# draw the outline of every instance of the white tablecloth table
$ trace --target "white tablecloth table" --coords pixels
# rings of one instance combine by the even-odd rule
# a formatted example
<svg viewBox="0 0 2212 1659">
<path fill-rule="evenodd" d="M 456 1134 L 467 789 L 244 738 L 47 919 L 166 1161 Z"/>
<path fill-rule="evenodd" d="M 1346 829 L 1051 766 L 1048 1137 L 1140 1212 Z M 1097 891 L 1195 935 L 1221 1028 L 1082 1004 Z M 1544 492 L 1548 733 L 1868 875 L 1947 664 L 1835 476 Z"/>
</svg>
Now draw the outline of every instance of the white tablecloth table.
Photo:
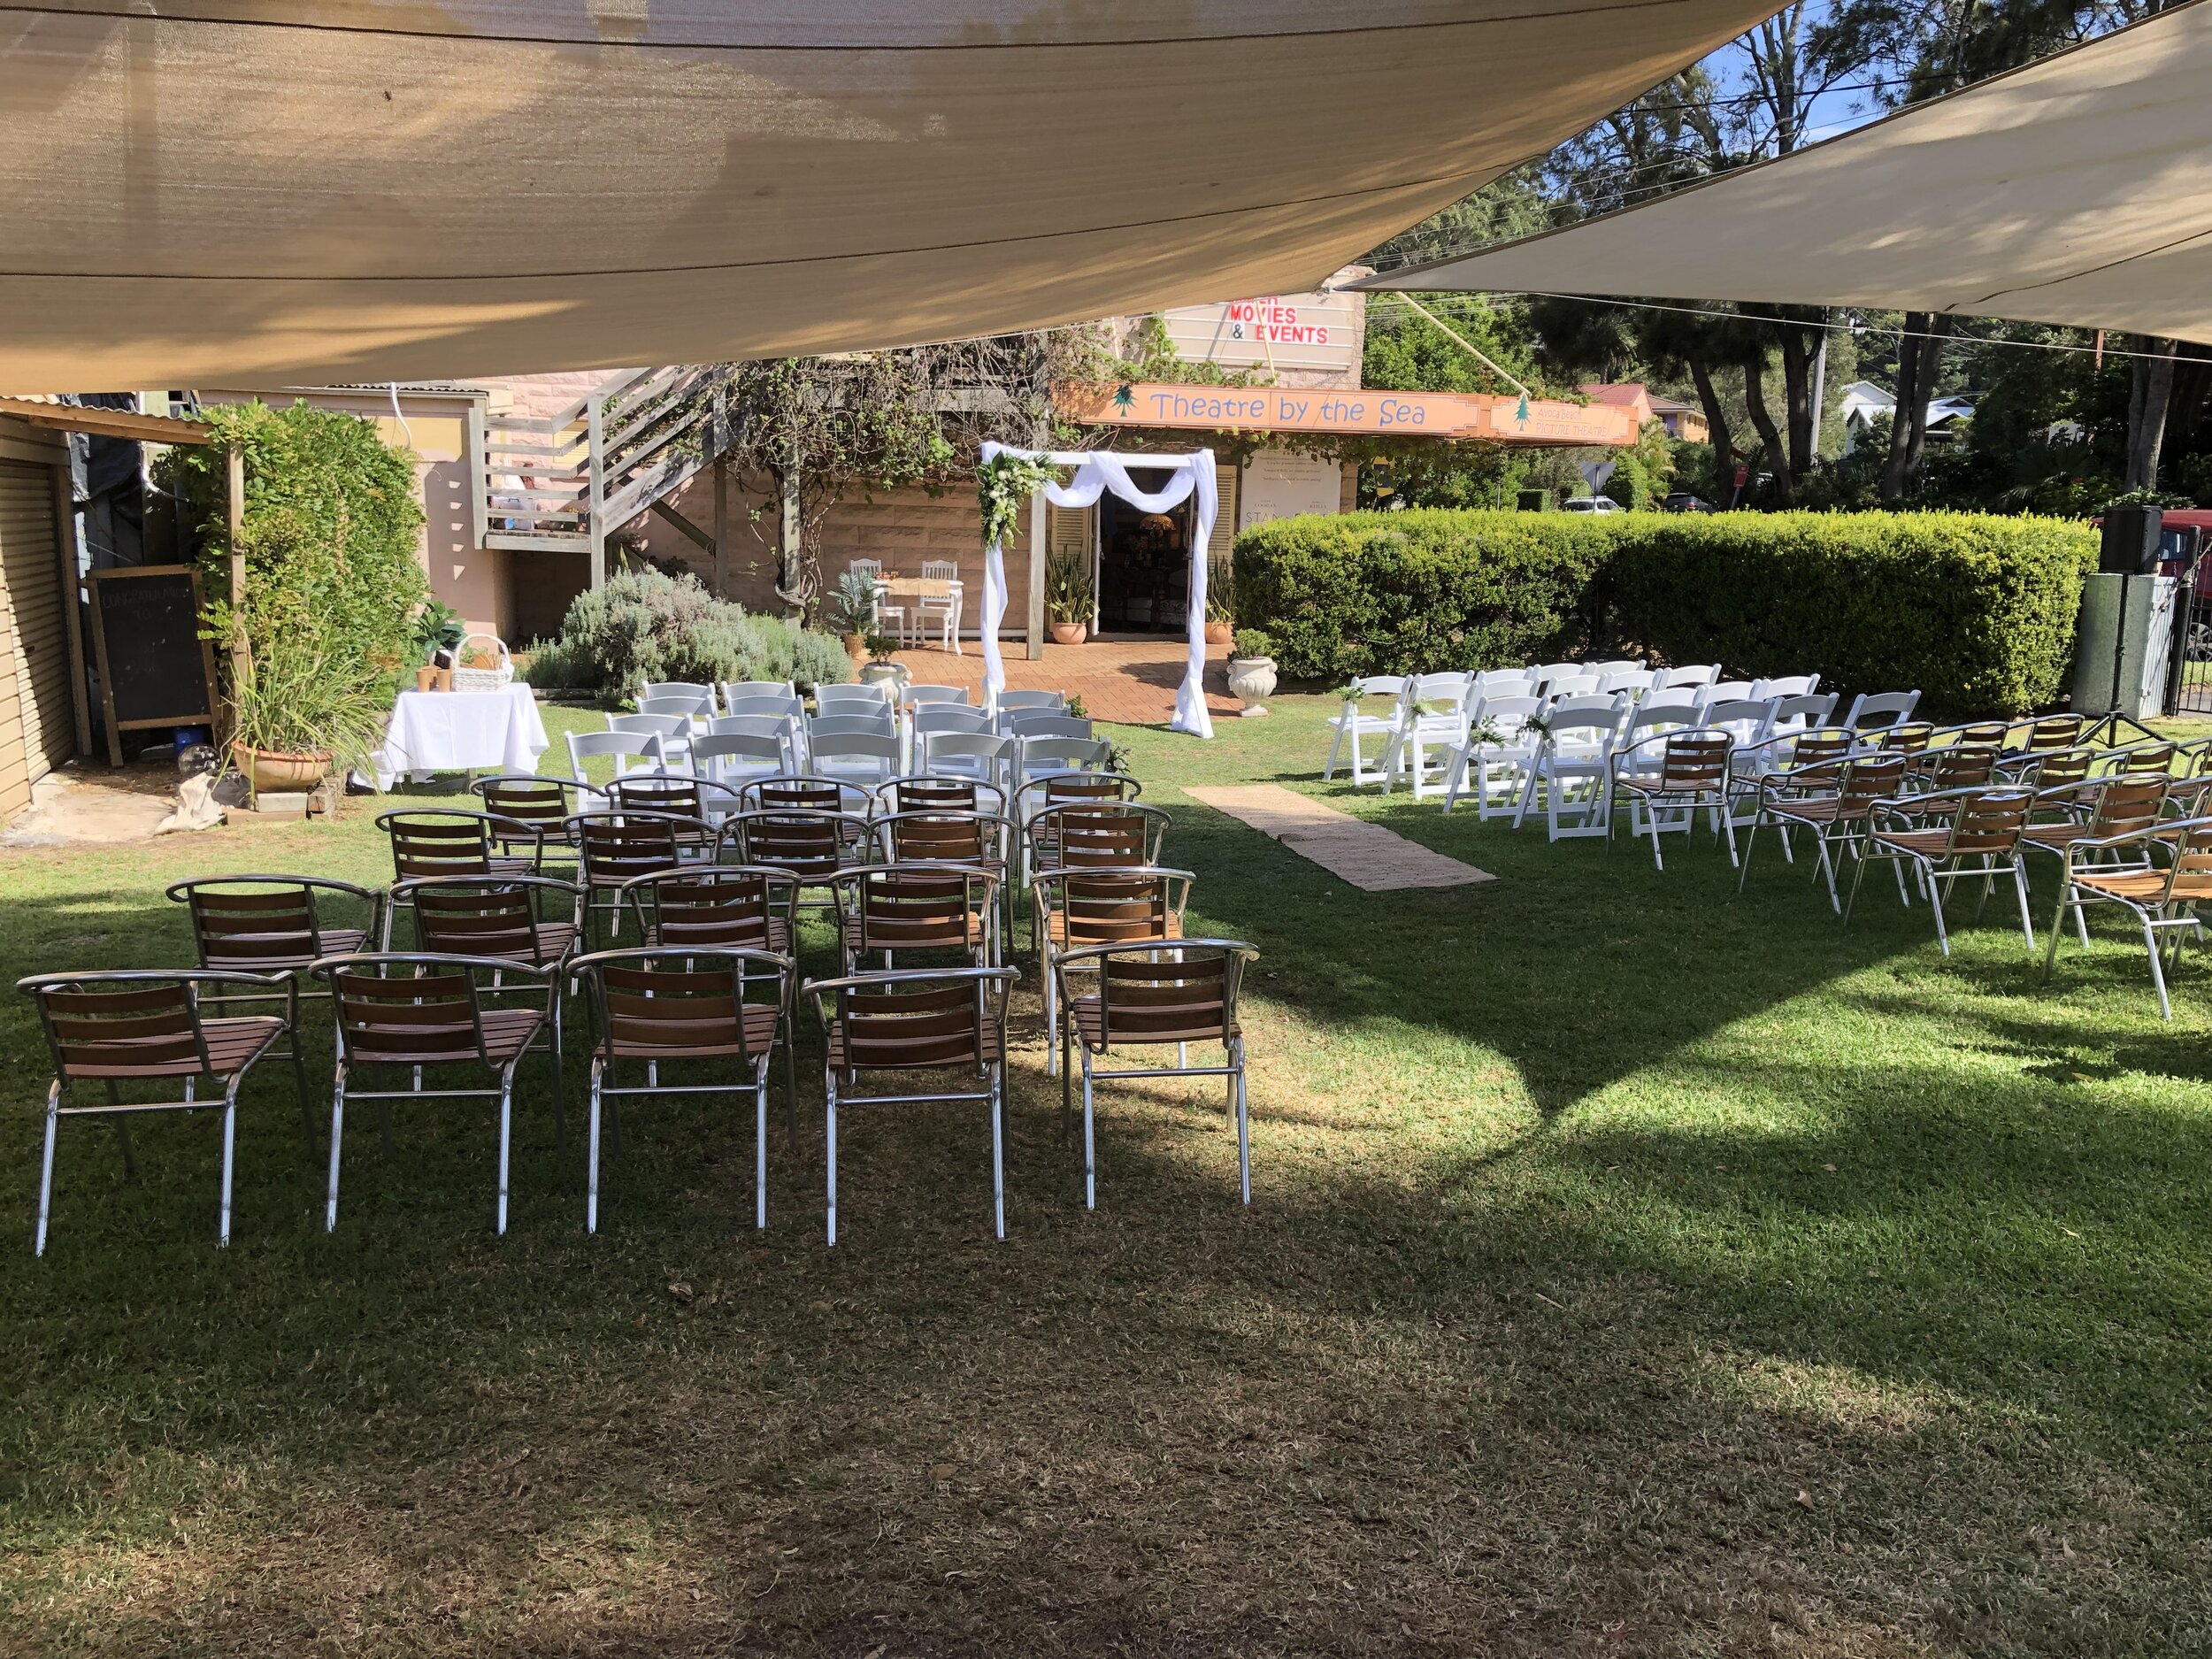
<svg viewBox="0 0 2212 1659">
<path fill-rule="evenodd" d="M 496 692 L 401 692 L 396 700 L 383 749 L 374 757 L 379 787 L 388 788 L 397 774 L 405 771 L 422 782 L 434 772 L 484 770 L 532 773 L 549 741 L 530 687 L 517 681 Z"/>
</svg>

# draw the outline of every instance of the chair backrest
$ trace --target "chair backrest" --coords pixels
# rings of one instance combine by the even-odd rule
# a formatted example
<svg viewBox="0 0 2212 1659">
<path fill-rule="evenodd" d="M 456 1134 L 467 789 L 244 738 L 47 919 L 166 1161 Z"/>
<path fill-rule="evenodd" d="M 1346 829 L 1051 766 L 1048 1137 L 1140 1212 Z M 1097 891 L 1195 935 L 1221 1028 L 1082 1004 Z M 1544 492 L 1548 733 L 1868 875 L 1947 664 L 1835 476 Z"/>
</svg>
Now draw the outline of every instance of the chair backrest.
<svg viewBox="0 0 2212 1659">
<path fill-rule="evenodd" d="M 1578 676 L 1594 672 L 1583 664 L 1571 662 L 1555 662 L 1535 666 L 1526 671 L 1540 694 L 1547 688 L 1550 681 L 1562 677 Z"/>
<path fill-rule="evenodd" d="M 641 683 L 640 693 L 641 705 L 645 700 L 666 696 L 707 697 L 710 705 L 706 712 L 712 713 L 715 687 L 711 683 L 692 682 L 646 682 Z"/>
<path fill-rule="evenodd" d="M 1057 948 L 1064 950 L 1148 940 L 1164 940 L 1179 935 L 1192 878 L 1190 872 L 1132 865 L 1041 873 L 1038 879 L 1043 910 L 1059 918 Z"/>
<path fill-rule="evenodd" d="M 894 735 L 897 730 L 895 711 L 887 703 L 868 707 L 862 705 L 839 705 L 833 713 L 817 715 L 807 722 L 807 736 L 810 744 L 819 740 L 850 735 Z"/>
<path fill-rule="evenodd" d="M 2069 713 L 2039 717 L 2027 730 L 2025 748 L 2036 751 L 2065 749 L 2076 743 L 2085 723 L 2085 716 Z"/>
<path fill-rule="evenodd" d="M 564 734 L 572 765 L 572 777 L 578 781 L 583 780 L 585 760 L 596 757 L 613 757 L 618 776 L 626 772 L 634 757 L 657 771 L 665 764 L 662 737 L 657 733 L 644 734 L 618 731 L 590 733 L 568 733 Z"/>
<path fill-rule="evenodd" d="M 1906 755 L 1891 751 L 1861 755 L 1847 763 L 1838 792 L 1839 803 L 1837 814 L 1841 818 L 1864 818 L 1876 802 L 1895 797 L 1901 787 L 1909 759 Z"/>
<path fill-rule="evenodd" d="M 469 811 L 429 810 L 389 812 L 376 820 L 389 838 L 396 876 L 402 879 L 428 876 L 490 873 L 492 821 L 488 815 Z"/>
<path fill-rule="evenodd" d="M 395 890 L 395 902 L 412 905 L 423 949 L 439 954 L 522 962 L 541 966 L 557 959 L 575 944 L 575 932 L 565 938 L 540 929 L 541 903 L 557 898 L 563 905 L 562 921 L 577 925 L 580 890 L 571 883 L 544 878 L 502 876 L 408 882 Z"/>
<path fill-rule="evenodd" d="M 679 713 L 637 713 L 610 714 L 607 718 L 609 733 L 639 735 L 655 734 L 664 738 L 688 736 L 691 726 L 689 715 Z"/>
<path fill-rule="evenodd" d="M 746 947 L 690 946 L 598 952 L 578 959 L 572 969 L 586 987 L 595 1019 L 596 1045 L 608 1059 L 655 1060 L 728 1056 L 748 1064 L 773 1047 L 773 1022 L 764 1033 L 752 1029 L 745 1017 L 747 1007 L 780 1010 L 788 1002 L 791 971 L 786 959 Z"/>
<path fill-rule="evenodd" d="M 932 807 L 894 813 L 873 820 L 872 832 L 886 864 L 958 864 L 985 867 L 1004 865 L 1010 833 L 1006 820 L 997 814 Z"/>
<path fill-rule="evenodd" d="M 1755 697 L 1772 697 L 1794 698 L 1811 695 L 1816 693 L 1820 678 L 1818 673 L 1756 679 L 1753 683 L 1754 688 L 1750 695 Z"/>
<path fill-rule="evenodd" d="M 814 693 L 818 714 L 871 711 L 879 708 L 887 710 L 894 706 L 889 688 L 877 682 L 818 685 Z"/>
<path fill-rule="evenodd" d="M 1609 694 L 1624 691 L 1643 692 L 1649 689 L 1655 678 L 1655 672 L 1637 665 L 1616 668 L 1607 668 L 1598 674 L 1598 691 Z"/>
<path fill-rule="evenodd" d="M 1783 695 L 1777 703 L 1770 730 L 1775 732 L 1824 727 L 1830 725 L 1838 699 L 1835 693 Z"/>
<path fill-rule="evenodd" d="M 1886 727 L 1876 728 L 1879 733 L 1879 748 L 1909 756 L 1924 753 L 1933 738 L 1935 728 L 1926 722 L 1899 722 Z"/>
<path fill-rule="evenodd" d="M 1472 676 L 1467 672 L 1455 671 L 1425 673 L 1411 677 L 1408 695 L 1412 702 L 1463 702 L 1472 692 Z"/>
<path fill-rule="evenodd" d="M 862 861 L 868 839 L 868 820 L 852 813 L 811 809 L 780 807 L 746 811 L 731 821 L 726 833 L 736 833 L 742 865 L 785 871 L 813 886 Z"/>
<path fill-rule="evenodd" d="M 785 763 L 785 747 L 780 737 L 772 733 L 744 733 L 732 731 L 694 739 L 690 749 L 691 769 L 701 778 L 726 784 L 741 774 L 764 770 L 770 775 L 780 773 Z"/>
<path fill-rule="evenodd" d="M 1717 703 L 1726 701 L 1748 701 L 1753 699 L 1755 682 L 1747 680 L 1717 680 L 1707 683 L 1697 688 L 1701 705 L 1709 707 Z"/>
<path fill-rule="evenodd" d="M 2071 787 L 2087 780 L 2101 752 L 2085 747 L 2036 753 L 2023 775 L 2023 781 L 2032 781 L 2039 790 Z"/>
<path fill-rule="evenodd" d="M 970 706 L 966 687 L 933 684 L 910 684 L 900 693 L 900 702 L 904 708 L 916 709 L 924 704 L 945 704 Z"/>
<path fill-rule="evenodd" d="M 1633 705 L 1627 710 L 1626 733 L 1632 741 L 1640 741 L 1640 737 L 1674 728 L 1686 728 L 1698 724 L 1697 710 L 1691 705 L 1671 702 L 1663 702 L 1654 705 Z"/>
<path fill-rule="evenodd" d="M 796 722 L 791 715 L 762 712 L 718 716 L 708 723 L 707 734 L 710 736 L 743 736 L 771 739 L 781 747 L 796 729 Z"/>
<path fill-rule="evenodd" d="M 975 778 L 921 773 L 893 780 L 875 788 L 871 810 L 874 817 L 920 810 L 981 811 L 1004 817 L 1005 794 L 994 784 Z"/>
<path fill-rule="evenodd" d="M 1065 710 L 1066 699 L 1064 693 L 1048 690 L 1002 690 L 995 698 L 998 710 L 1020 709 L 1054 711 Z"/>
<path fill-rule="evenodd" d="M 689 817 L 633 810 L 582 813 L 572 816 L 568 822 L 584 877 L 594 886 L 618 885 L 636 876 L 679 867 L 682 841 L 714 835 L 711 826 Z"/>
<path fill-rule="evenodd" d="M 1617 697 L 1587 695 L 1563 699 L 1553 703 L 1546 714 L 1547 727 L 1555 736 L 1568 729 L 1612 732 L 1621 728 L 1624 716 Z"/>
<path fill-rule="evenodd" d="M 878 950 L 973 949 L 995 902 L 997 879 L 975 871 L 937 864 L 891 864 L 847 872 L 834 881 L 841 913 L 852 926 L 847 946 L 856 956 Z"/>
<path fill-rule="evenodd" d="M 698 825 L 709 825 L 716 818 L 739 809 L 741 803 L 738 790 L 709 779 L 678 773 L 632 773 L 610 784 L 608 793 L 611 807 L 623 811 L 642 811 L 679 818 Z M 697 840 L 696 832 L 678 826 L 678 840 Z"/>
<path fill-rule="evenodd" d="M 1602 674 L 1621 670 L 1643 668 L 1646 664 L 1635 659 L 1607 659 L 1602 661 L 1583 664 L 1585 671 Z"/>
<path fill-rule="evenodd" d="M 922 733 L 918 763 L 926 772 L 957 774 L 972 772 L 987 781 L 996 777 L 999 768 L 1010 759 L 1016 741 L 987 733 L 953 731 Z"/>
<path fill-rule="evenodd" d="M 190 978 L 150 978 L 136 974 L 111 976 L 92 972 L 79 977 L 44 974 L 19 983 L 36 1001 L 58 1072 L 66 1079 L 191 1076 L 211 1066 L 197 1000 Z"/>
<path fill-rule="evenodd" d="M 1356 677 L 1348 683 L 1352 701 L 1371 697 L 1384 696 L 1395 699 L 1402 695 L 1406 683 L 1406 677 L 1391 675 Z"/>
<path fill-rule="evenodd" d="M 337 1032 L 343 1058 L 349 1064 L 430 1064 L 485 1060 L 480 1001 L 473 972 L 435 955 L 385 953 L 334 959 L 323 970 L 333 989 Z"/>
<path fill-rule="evenodd" d="M 770 712 L 804 715 L 803 703 L 790 682 L 747 681 L 743 682 L 720 682 L 723 711 L 729 714 Z"/>
<path fill-rule="evenodd" d="M 1007 735 L 1023 739 L 1052 737 L 1087 740 L 1094 736 L 1089 718 L 1048 712 L 1017 711 L 1002 717 L 1007 723 Z"/>
<path fill-rule="evenodd" d="M 1709 701 L 1701 711 L 1700 725 L 1724 730 L 1739 747 L 1755 744 L 1764 739 L 1770 729 L 1779 699 L 1743 699 Z"/>
<path fill-rule="evenodd" d="M 1048 806 L 1031 818 L 1028 832 L 1033 856 L 1039 869 L 1141 866 L 1156 864 L 1172 817 L 1164 810 L 1132 802 L 1071 802 Z"/>
<path fill-rule="evenodd" d="M 789 921 L 799 883 L 790 872 L 772 867 L 711 865 L 656 872 L 636 878 L 623 887 L 623 900 L 640 922 L 641 935 L 657 946 L 774 949 L 774 923 Z"/>
<path fill-rule="evenodd" d="M 1931 788 L 1937 791 L 1989 784 L 2001 753 L 1993 742 L 1966 741 L 1924 752 L 1921 758 L 1925 767 Z"/>
<path fill-rule="evenodd" d="M 676 716 L 687 719 L 710 719 L 718 711 L 716 699 L 711 688 L 701 687 L 695 690 L 652 693 L 640 697 L 637 713 L 647 716 Z"/>
<path fill-rule="evenodd" d="M 1021 780 L 1026 780 L 1048 771 L 1091 771 L 1103 769 L 1110 762 L 1111 746 L 1106 740 L 1048 736 L 1009 739 L 1017 748 L 1016 769 Z"/>
<path fill-rule="evenodd" d="M 1717 681 L 1720 676 L 1720 666 L 1717 664 L 1673 666 L 1656 671 L 1653 683 L 1653 689 L 1661 690 L 1686 686 L 1703 686 Z"/>
<path fill-rule="evenodd" d="M 368 890 L 320 878 L 273 875 L 204 877 L 175 883 L 166 890 L 168 898 L 188 904 L 199 966 L 212 971 L 268 972 L 299 971 L 327 953 L 319 899 L 325 894 L 343 894 L 366 908 L 365 936 L 374 938 L 381 907 L 380 897 Z"/>
<path fill-rule="evenodd" d="M 820 722 L 810 735 L 809 767 L 817 773 L 828 770 L 849 771 L 864 768 L 873 772 L 880 781 L 897 774 L 902 758 L 902 741 L 894 731 L 861 729 L 822 731 Z M 842 726 L 844 722 L 827 723 Z"/>
<path fill-rule="evenodd" d="M 2160 821 L 2170 787 L 2168 780 L 2160 776 L 2131 775 L 2116 778 L 2099 790 L 2088 834 L 2094 839 L 2135 832 Z"/>
<path fill-rule="evenodd" d="M 571 795 L 596 796 L 603 793 L 595 787 L 575 780 L 525 774 L 509 774 L 475 780 L 470 787 L 483 799 L 486 812 L 503 825 L 515 826 L 515 830 L 558 837 L 567 817 L 577 809 Z"/>
<path fill-rule="evenodd" d="M 920 565 L 920 576 L 923 580 L 941 581 L 959 580 L 959 566 L 956 561 L 925 559 Z"/>
<path fill-rule="evenodd" d="M 1679 711 L 1686 722 L 1694 721 L 1700 712 L 1701 699 L 1696 687 L 1678 687 L 1646 693 L 1635 705 L 1640 712 L 1667 710 Z"/>
<path fill-rule="evenodd" d="M 1003 1056 L 1007 986 L 1017 976 L 1010 969 L 970 968 L 866 974 L 810 985 L 821 1018 L 834 1035 L 833 1048 L 847 1071 L 965 1069 L 981 1073 Z"/>
<path fill-rule="evenodd" d="M 1555 676 L 1543 682 L 1544 695 L 1561 700 L 1594 696 L 1603 690 L 1602 679 L 1598 675 L 1579 672 Z"/>
<path fill-rule="evenodd" d="M 1085 1041 L 1094 1048 L 1125 1045 L 1192 1041 L 1227 1041 L 1234 1033 L 1242 968 L 1252 949 L 1237 941 L 1183 941 L 1171 949 L 1110 948 L 1093 957 L 1098 967 L 1099 1021 L 1094 1030 L 1083 1031 Z"/>
<path fill-rule="evenodd" d="M 1544 706 L 1544 700 L 1536 696 L 1515 693 L 1494 695 L 1484 694 L 1475 712 L 1478 722 L 1488 722 L 1502 738 L 1512 739 L 1521 731 L 1529 718 Z"/>
<path fill-rule="evenodd" d="M 1668 733 L 1664 738 L 1659 776 L 1660 787 L 1671 793 L 1716 793 L 1724 788 L 1730 778 L 1730 761 L 1734 745 L 1726 732 L 1700 727 Z"/>
<path fill-rule="evenodd" d="M 1843 722 L 1854 730 L 1865 730 L 1900 724 L 1909 719 L 1917 704 L 1921 693 L 1916 690 L 1884 694 L 1861 694 L 1855 699 Z"/>
<path fill-rule="evenodd" d="M 1841 776 L 1841 765 L 1855 747 L 1854 734 L 1841 728 L 1816 728 L 1793 733 L 1769 741 L 1764 751 L 1772 757 L 1771 764 L 1792 773 L 1786 782 L 1790 787 L 1801 790 L 1835 784 Z"/>
<path fill-rule="evenodd" d="M 848 561 L 848 571 L 881 580 L 883 573 L 883 564 L 879 558 L 856 557 Z"/>
<path fill-rule="evenodd" d="M 2027 825 L 2034 800 L 2033 791 L 2016 788 L 1995 788 L 1977 791 L 1960 799 L 1953 818 L 1949 850 L 1953 855 L 2001 855 L 2013 851 Z"/>
<path fill-rule="evenodd" d="M 995 734 L 995 722 L 988 711 L 964 704 L 930 703 L 917 706 L 912 714 L 912 729 L 918 734 L 954 732 Z"/>
<path fill-rule="evenodd" d="M 745 810 L 795 809 L 852 814 L 864 817 L 873 798 L 868 788 L 843 780 L 810 775 L 789 774 L 747 782 L 740 792 Z"/>
</svg>

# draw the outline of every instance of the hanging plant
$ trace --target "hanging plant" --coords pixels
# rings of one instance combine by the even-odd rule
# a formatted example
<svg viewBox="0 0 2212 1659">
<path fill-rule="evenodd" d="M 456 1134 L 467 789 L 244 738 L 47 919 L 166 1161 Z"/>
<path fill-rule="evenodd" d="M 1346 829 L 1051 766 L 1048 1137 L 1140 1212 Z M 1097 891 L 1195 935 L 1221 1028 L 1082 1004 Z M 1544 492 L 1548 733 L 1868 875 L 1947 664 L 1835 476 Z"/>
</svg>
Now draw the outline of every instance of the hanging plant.
<svg viewBox="0 0 2212 1659">
<path fill-rule="evenodd" d="M 1046 461 L 1010 452 L 1002 452 L 978 468 L 978 494 L 984 545 L 1003 542 L 1015 530 L 1035 492 L 1057 480 L 1057 469 Z"/>
</svg>

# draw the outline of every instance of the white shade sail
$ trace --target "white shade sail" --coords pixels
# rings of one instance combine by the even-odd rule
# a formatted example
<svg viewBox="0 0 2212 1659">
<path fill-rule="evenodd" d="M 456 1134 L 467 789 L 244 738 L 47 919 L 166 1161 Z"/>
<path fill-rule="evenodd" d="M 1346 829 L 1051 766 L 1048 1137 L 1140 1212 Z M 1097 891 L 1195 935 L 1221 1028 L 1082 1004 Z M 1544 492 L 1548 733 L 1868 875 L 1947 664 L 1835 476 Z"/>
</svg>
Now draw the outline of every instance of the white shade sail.
<svg viewBox="0 0 2212 1659">
<path fill-rule="evenodd" d="M 1897 308 L 2129 330 L 2212 343 L 2212 6 L 2194 4 L 1779 159 L 1569 228 L 1364 280 L 1362 288 L 1590 294 Z"/>
<path fill-rule="evenodd" d="M 1771 11 L 1772 0 L 1153 0 L 1062 6 L 1013 0 L 170 0 L 0 1 L 0 391 L 385 380 L 728 359 L 912 343 L 1311 286 L 1361 251 L 1565 136 Z"/>
</svg>

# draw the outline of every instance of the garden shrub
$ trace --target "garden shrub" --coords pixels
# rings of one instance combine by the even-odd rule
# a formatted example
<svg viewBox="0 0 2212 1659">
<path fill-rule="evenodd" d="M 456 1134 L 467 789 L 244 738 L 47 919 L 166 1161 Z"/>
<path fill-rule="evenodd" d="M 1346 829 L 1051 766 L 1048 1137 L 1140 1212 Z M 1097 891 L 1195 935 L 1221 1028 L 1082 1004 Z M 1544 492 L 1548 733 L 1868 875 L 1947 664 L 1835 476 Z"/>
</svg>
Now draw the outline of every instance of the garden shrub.
<svg viewBox="0 0 2212 1659">
<path fill-rule="evenodd" d="M 1394 512 L 1310 516 L 1274 520 L 1240 533 L 1233 546 L 1239 624 L 1263 627 L 1272 638 L 1277 665 L 1288 679 L 1340 681 L 1356 675 L 1501 666 L 1546 658 L 1582 633 L 1581 608 L 1613 541 L 1611 524 L 1597 515 L 1417 509 Z"/>
<path fill-rule="evenodd" d="M 851 662 L 839 640 L 778 618 L 747 613 L 737 605 L 717 600 L 690 574 L 676 577 L 646 567 L 612 575 L 600 589 L 578 595 L 563 622 L 546 672 L 588 685 L 608 698 L 634 696 L 641 682 L 794 680 L 803 687 L 852 680 Z"/>
<path fill-rule="evenodd" d="M 1286 676 L 1336 682 L 1353 675 L 1503 666 L 1621 641 L 1674 663 L 1718 661 L 1732 678 L 1818 671 L 1825 687 L 1845 692 L 1919 687 L 1932 713 L 2011 714 L 2051 704 L 2067 683 L 2083 577 L 2094 565 L 2097 533 L 2080 522 L 1948 512 L 1576 516 L 1498 511 L 1411 511 L 1275 520 L 1241 534 L 1234 543 L 1240 622 L 1267 628 Z"/>
</svg>

